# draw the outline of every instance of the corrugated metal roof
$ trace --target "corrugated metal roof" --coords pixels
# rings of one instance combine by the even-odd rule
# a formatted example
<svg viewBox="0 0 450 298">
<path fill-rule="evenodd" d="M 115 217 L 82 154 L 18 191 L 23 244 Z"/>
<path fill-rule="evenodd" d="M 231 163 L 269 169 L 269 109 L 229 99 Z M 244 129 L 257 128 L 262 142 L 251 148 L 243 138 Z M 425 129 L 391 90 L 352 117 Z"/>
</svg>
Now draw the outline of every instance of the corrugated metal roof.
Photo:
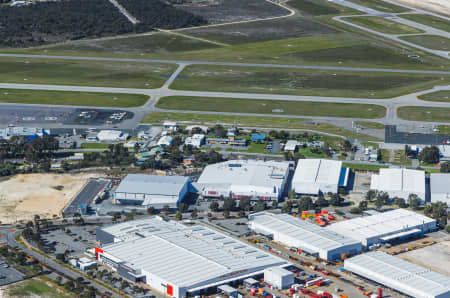
<svg viewBox="0 0 450 298">
<path fill-rule="evenodd" d="M 357 274 L 378 282 L 408 295 L 415 297 L 450 297 L 450 277 L 438 273 L 395 257 L 380 251 L 375 251 L 353 257 L 345 260 L 344 264 L 344 268 Z"/>
<path fill-rule="evenodd" d="M 142 220 L 121 224 L 103 229 L 109 233 L 123 235 L 123 229 L 137 229 L 140 236 L 124 240 L 120 242 L 103 247 L 104 251 L 126 262 L 128 266 L 150 272 L 163 279 L 179 286 L 193 286 L 201 282 L 216 278 L 228 279 L 234 275 L 238 276 L 272 266 L 288 265 L 289 262 L 221 233 L 200 225 L 186 226 L 176 222 L 162 220 L 156 216 Z M 133 233 L 127 230 L 128 235 Z"/>
<path fill-rule="evenodd" d="M 329 230 L 323 228 L 314 224 L 294 217 L 286 214 L 274 214 L 266 212 L 260 212 L 262 213 L 251 214 L 250 220 L 266 227 L 271 230 L 303 242 L 309 246 L 313 246 L 317 248 L 317 252 L 321 249 L 326 250 L 330 250 L 342 247 L 348 245 L 358 244 L 359 242 L 353 239 L 341 235 Z"/>
<path fill-rule="evenodd" d="M 371 189 L 383 191 L 401 191 L 407 193 L 416 193 L 425 194 L 425 171 L 407 169 L 399 168 L 382 168 L 378 175 L 372 175 L 371 184 Z"/>
<path fill-rule="evenodd" d="M 294 189 L 297 193 L 316 194 L 320 191 L 325 192 L 336 192 L 338 187 L 342 165 L 342 161 L 329 160 L 323 159 L 302 159 L 298 162 L 293 179 L 292 184 Z"/>
<path fill-rule="evenodd" d="M 151 194 L 158 195 L 177 196 L 180 192 L 186 183 L 188 183 L 189 178 L 181 176 L 164 176 L 152 175 L 132 174 L 128 174 L 122 181 L 118 187 L 115 192 L 120 193 L 128 193 Z"/>
<path fill-rule="evenodd" d="M 405 230 L 406 229 L 412 229 L 422 225 L 433 222 L 434 220 L 420 214 L 404 209 L 397 209 L 391 211 L 380 213 L 374 215 L 361 217 L 356 218 L 335 223 L 326 228 L 339 234 L 346 235 L 354 239 L 362 240 L 373 237 L 380 236 Z"/>
<path fill-rule="evenodd" d="M 442 194 L 450 194 L 450 173 L 442 173 L 436 174 L 438 173 L 434 174 L 430 174 L 430 188 L 431 194 L 435 193 Z"/>
</svg>

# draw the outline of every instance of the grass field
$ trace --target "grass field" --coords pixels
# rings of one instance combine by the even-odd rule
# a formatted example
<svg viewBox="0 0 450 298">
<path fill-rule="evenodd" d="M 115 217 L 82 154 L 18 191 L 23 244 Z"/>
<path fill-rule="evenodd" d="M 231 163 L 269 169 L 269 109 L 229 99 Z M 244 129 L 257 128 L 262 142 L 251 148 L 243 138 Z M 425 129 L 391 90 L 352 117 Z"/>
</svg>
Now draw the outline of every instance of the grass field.
<svg viewBox="0 0 450 298">
<path fill-rule="evenodd" d="M 107 149 L 109 148 L 109 144 L 97 143 L 82 143 L 81 146 L 82 149 Z"/>
<path fill-rule="evenodd" d="M 450 125 L 438 125 L 438 129 L 440 134 L 449 134 L 450 136 Z"/>
<path fill-rule="evenodd" d="M 343 19 L 350 22 L 382 33 L 391 34 L 407 34 L 420 33 L 424 33 L 424 31 L 392 21 L 382 17 L 368 16 L 362 16 L 358 17 L 350 17 Z"/>
<path fill-rule="evenodd" d="M 450 90 L 443 90 L 435 92 L 425 94 L 417 97 L 419 98 L 419 99 L 427 101 L 444 102 L 450 102 Z"/>
<path fill-rule="evenodd" d="M 430 49 L 446 51 L 450 51 L 450 39 L 441 36 L 433 35 L 416 35 L 412 36 L 404 36 L 400 39 L 410 42 L 423 46 Z"/>
<path fill-rule="evenodd" d="M 314 123 L 307 119 L 303 119 L 283 117 L 273 117 L 241 116 L 206 114 L 184 113 L 159 112 L 157 113 L 148 114 L 142 123 L 160 124 L 166 120 L 180 121 L 185 123 L 206 125 L 223 124 L 252 127 L 275 128 L 295 129 L 304 130 L 310 130 L 344 136 L 356 139 L 371 141 L 380 141 L 380 140 L 371 136 L 361 134 L 324 123 Z"/>
<path fill-rule="evenodd" d="M 340 13 L 340 10 L 337 8 L 327 4 L 319 1 L 299 0 L 289 0 L 288 5 L 303 13 L 316 16 L 319 15 L 335 15 Z"/>
<path fill-rule="evenodd" d="M 217 48 L 217 45 L 195 39 L 187 38 L 182 36 L 159 32 L 150 35 L 129 37 L 122 37 L 110 39 L 88 40 L 71 42 L 64 44 L 50 47 L 51 49 L 60 50 L 76 53 L 85 52 L 96 52 L 100 54 L 110 53 L 121 54 L 128 54 L 126 53 L 139 54 L 143 53 L 148 54 L 156 53 L 159 54 L 165 54 L 175 52 L 200 50 L 205 49 Z"/>
<path fill-rule="evenodd" d="M 186 67 L 180 75 L 171 86 L 172 89 L 189 90 L 261 93 L 314 96 L 321 96 L 367 98 L 388 98 L 427 89 L 437 84 L 444 84 L 450 80 L 450 75 L 443 80 L 438 76 L 365 72 L 327 71 L 291 69 L 241 67 L 194 65 Z"/>
<path fill-rule="evenodd" d="M 8 287 L 7 290 L 9 295 L 13 297 L 35 297 L 58 298 L 64 298 L 75 297 L 75 295 L 72 295 L 64 290 L 58 288 L 53 285 L 51 286 L 39 279 L 33 278 L 35 279 L 31 279 L 17 283 Z"/>
<path fill-rule="evenodd" d="M 450 122 L 450 108 L 437 107 L 413 106 L 406 106 L 404 107 L 400 107 L 397 111 L 399 117 L 406 120 L 418 121 L 437 122 Z"/>
<path fill-rule="evenodd" d="M 62 85 L 97 86 L 106 87 L 143 88 L 160 88 L 170 75 L 175 69 L 175 65 L 169 64 L 135 63 L 95 61 L 87 61 L 43 59 L 34 59 L 9 58 L 0 58 L 0 82 L 5 83 L 51 84 Z"/>
<path fill-rule="evenodd" d="M 386 111 L 384 107 L 376 105 L 355 104 L 333 103 L 298 101 L 260 100 L 248 99 L 226 98 L 211 98 L 178 96 L 172 96 L 170 97 L 164 97 L 159 100 L 156 106 L 162 109 L 197 111 L 231 112 L 240 113 L 255 113 L 259 114 L 313 116 L 343 117 L 352 118 L 366 118 L 370 119 L 383 117 Z M 272 113 L 275 109 L 284 111 L 279 113 Z"/>
<path fill-rule="evenodd" d="M 399 13 L 408 11 L 408 9 L 403 7 L 388 3 L 381 0 L 351 0 L 351 2 L 367 7 L 383 12 Z"/>
<path fill-rule="evenodd" d="M 450 32 L 450 21 L 445 20 L 445 19 L 430 15 L 412 14 L 403 14 L 405 15 L 400 15 L 399 17 L 403 18 L 419 23 L 442 30 L 449 32 Z"/>
<path fill-rule="evenodd" d="M 56 91 L 34 90 L 10 89 L 0 89 L 0 102 L 28 104 L 40 104 L 63 105 L 86 106 L 113 107 L 135 107 L 143 105 L 149 100 L 149 96 L 138 94 L 129 94 L 107 93 L 85 92 Z"/>
<path fill-rule="evenodd" d="M 292 16 L 287 18 L 254 22 L 238 24 L 232 24 L 214 27 L 196 28 L 180 31 L 184 34 L 210 40 L 218 41 L 222 43 L 234 45 L 275 40 L 313 36 L 319 36 L 327 34 L 336 34 L 338 31 L 316 22 L 312 19 L 298 16 Z"/>
<path fill-rule="evenodd" d="M 343 163 L 343 167 L 350 168 L 355 170 L 364 171 L 377 171 L 382 168 L 388 168 L 388 166 L 373 165 L 367 164 L 361 164 L 347 163 Z"/>
<path fill-rule="evenodd" d="M 385 125 L 381 123 L 366 121 L 357 121 L 356 123 L 362 126 L 367 128 L 378 129 L 385 129 Z"/>
</svg>

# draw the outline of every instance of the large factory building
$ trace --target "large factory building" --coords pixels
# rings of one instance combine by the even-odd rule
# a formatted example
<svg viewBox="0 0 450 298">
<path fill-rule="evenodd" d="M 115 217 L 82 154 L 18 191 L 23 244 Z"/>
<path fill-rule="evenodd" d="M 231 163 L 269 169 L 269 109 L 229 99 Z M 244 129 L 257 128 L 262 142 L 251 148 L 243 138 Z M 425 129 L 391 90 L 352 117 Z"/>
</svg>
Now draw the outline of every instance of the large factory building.
<svg viewBox="0 0 450 298">
<path fill-rule="evenodd" d="M 129 280 L 143 282 L 162 294 L 173 297 L 183 297 L 187 295 L 197 295 L 206 294 L 222 285 L 245 279 L 249 277 L 262 276 L 265 269 L 273 267 L 285 267 L 291 265 L 289 262 L 219 232 L 197 224 L 188 226 L 178 222 L 165 220 L 156 216 L 144 219 L 127 222 L 97 229 L 97 240 L 103 245 L 95 250 L 98 261 L 109 266 L 119 274 Z"/>
<path fill-rule="evenodd" d="M 249 215 L 249 228 L 261 234 L 272 236 L 274 240 L 279 242 L 289 247 L 293 247 L 297 249 L 301 249 L 306 252 L 326 260 L 331 260 L 340 259 L 345 254 L 353 255 L 361 252 L 362 247 L 360 242 L 336 233 L 304 220 L 285 214 L 274 214 L 267 212 L 262 212 Z"/>
</svg>

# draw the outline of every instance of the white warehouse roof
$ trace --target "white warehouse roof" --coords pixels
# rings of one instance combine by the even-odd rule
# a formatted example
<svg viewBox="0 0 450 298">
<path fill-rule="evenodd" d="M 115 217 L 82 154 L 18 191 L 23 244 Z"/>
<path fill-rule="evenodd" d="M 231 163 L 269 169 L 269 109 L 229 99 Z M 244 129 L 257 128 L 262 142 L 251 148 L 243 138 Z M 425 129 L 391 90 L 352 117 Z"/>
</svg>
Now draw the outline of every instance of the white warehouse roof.
<svg viewBox="0 0 450 298">
<path fill-rule="evenodd" d="M 409 194 L 417 194 L 423 201 L 425 198 L 425 171 L 400 168 L 381 168 L 379 174 L 373 174 L 371 178 L 371 184 L 370 189 L 374 190 L 385 191 L 392 197 L 397 196 L 406 199 L 408 198 Z"/>
<path fill-rule="evenodd" d="M 438 273 L 395 257 L 383 252 L 378 251 L 374 251 L 344 260 L 344 268 L 347 270 L 413 297 L 420 298 L 429 298 L 440 297 L 438 298 L 450 297 L 450 277 Z"/>
<path fill-rule="evenodd" d="M 322 258 L 330 260 L 340 258 L 341 254 L 352 251 L 354 253 L 360 252 L 362 248 L 360 242 L 346 236 L 341 235 L 304 220 L 285 214 L 275 214 L 267 212 L 261 212 L 249 215 L 249 225 L 252 230 L 266 234 L 272 234 L 275 240 L 281 242 L 286 245 L 292 247 L 300 248 L 310 253 L 317 254 Z"/>
<path fill-rule="evenodd" d="M 348 173 L 343 171 L 342 165 L 342 161 L 329 160 L 325 159 L 299 159 L 292 182 L 292 187 L 296 193 L 307 194 L 312 194 L 316 195 L 320 193 L 326 193 L 330 192 L 337 193 L 340 184 L 344 186 L 346 184 Z M 342 172 L 345 176 L 341 178 Z"/>
<path fill-rule="evenodd" d="M 434 174 L 430 174 L 430 184 L 431 202 L 437 202 L 439 201 L 447 203 L 448 206 L 450 206 L 450 173 L 442 173 L 436 174 L 438 173 Z"/>
<path fill-rule="evenodd" d="M 210 286 L 223 284 L 231 280 L 262 273 L 265 268 L 276 266 L 286 266 L 291 264 L 278 257 L 214 230 L 198 224 L 189 226 L 173 221 L 166 221 L 159 217 L 151 217 L 144 219 L 127 222 L 102 229 L 103 231 L 118 237 L 118 242 L 102 247 L 104 253 L 120 260 L 128 267 L 147 272 L 159 280 L 172 284 L 187 291 L 191 291 Z M 184 296 L 182 289 L 180 296 Z M 146 281 L 151 285 L 151 281 Z"/>
<path fill-rule="evenodd" d="M 246 160 L 231 160 L 225 162 L 209 165 L 205 168 L 198 180 L 197 184 L 200 185 L 200 189 L 205 196 L 222 194 L 225 196 L 234 195 L 237 197 L 242 196 L 273 197 L 277 197 L 282 193 L 288 177 L 290 164 L 289 162 Z"/>
<path fill-rule="evenodd" d="M 339 222 L 329 225 L 327 229 L 352 238 L 361 241 L 363 245 L 367 246 L 379 242 L 379 239 L 383 237 L 417 229 L 421 231 L 426 231 L 434 229 L 436 225 L 436 221 L 435 220 L 414 212 L 404 209 L 397 209 L 395 210 L 389 211 L 369 216 L 365 216 Z"/>
<path fill-rule="evenodd" d="M 101 141 L 111 141 L 126 140 L 128 136 L 128 134 L 124 134 L 122 131 L 112 130 L 102 130 L 97 134 L 97 138 Z"/>
<path fill-rule="evenodd" d="M 170 196 L 173 195 L 178 195 L 185 185 L 185 184 L 189 182 L 189 178 L 182 176 L 161 176 L 155 175 L 133 174 L 128 174 L 121 182 L 117 188 L 115 192 L 118 193 L 131 193 L 150 194 Z"/>
</svg>

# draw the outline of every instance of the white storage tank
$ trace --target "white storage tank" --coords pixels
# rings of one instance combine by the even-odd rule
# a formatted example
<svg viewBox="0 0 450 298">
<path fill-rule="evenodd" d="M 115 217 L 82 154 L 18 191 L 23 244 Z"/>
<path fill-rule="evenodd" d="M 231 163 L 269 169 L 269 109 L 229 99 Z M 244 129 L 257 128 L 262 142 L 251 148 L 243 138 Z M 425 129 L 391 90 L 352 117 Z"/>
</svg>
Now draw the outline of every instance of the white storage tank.
<svg viewBox="0 0 450 298">
<path fill-rule="evenodd" d="M 280 289 L 284 289 L 289 288 L 293 283 L 294 285 L 294 274 L 291 272 L 287 270 L 280 267 L 272 267 L 264 270 L 264 281 L 269 284 L 270 284 L 275 288 Z"/>
</svg>

